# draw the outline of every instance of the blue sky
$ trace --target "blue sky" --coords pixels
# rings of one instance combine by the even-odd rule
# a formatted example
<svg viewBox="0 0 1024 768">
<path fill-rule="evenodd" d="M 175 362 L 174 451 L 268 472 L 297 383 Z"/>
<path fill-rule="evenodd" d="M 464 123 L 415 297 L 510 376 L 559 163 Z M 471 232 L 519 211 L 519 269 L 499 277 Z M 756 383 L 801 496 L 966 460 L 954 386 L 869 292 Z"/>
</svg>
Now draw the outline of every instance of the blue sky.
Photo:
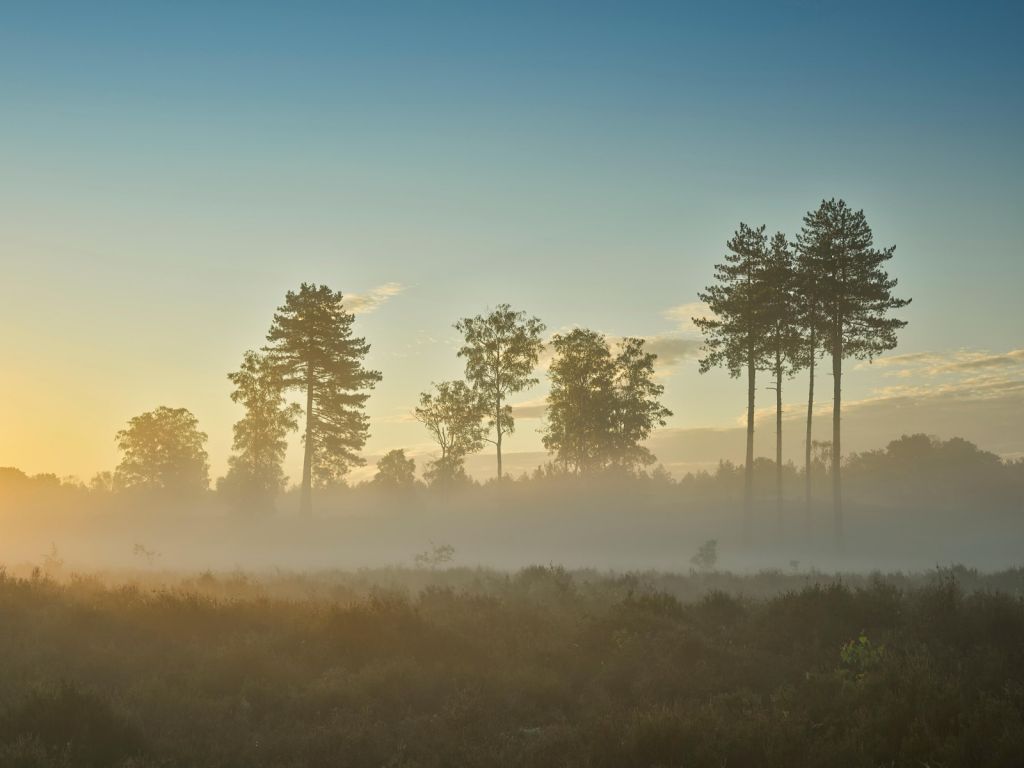
<svg viewBox="0 0 1024 768">
<path fill-rule="evenodd" d="M 1017 229 L 1024 213 L 1024 7 L 1017 3 L 361 3 L 175 3 L 20 4 L 0 16 L 0 249 L 7 291 L 0 313 L 6 332 L 0 346 L 9 374 L 0 378 L 0 463 L 85 475 L 116 462 L 111 435 L 132 414 L 162 403 L 191 407 L 207 429 L 215 472 L 224 464 L 234 412 L 224 374 L 260 339 L 285 291 L 308 279 L 364 296 L 389 283 L 404 288 L 359 321 L 385 379 L 370 405 L 375 425 L 369 452 L 425 442 L 416 425 L 402 420 L 429 381 L 460 375 L 451 322 L 505 300 L 542 317 L 552 330 L 582 324 L 617 335 L 686 336 L 665 312 L 694 301 L 740 220 L 792 233 L 822 197 L 840 196 L 865 210 L 880 243 L 898 246 L 891 270 L 912 298 L 899 353 L 998 354 L 1021 348 L 1024 318 L 1019 299 L 1024 267 Z M 664 372 L 673 429 L 732 426 L 743 405 L 742 385 L 719 375 L 700 377 L 691 358 Z M 849 396 L 868 401 L 891 385 L 870 368 L 847 379 Z M 509 450 L 536 451 L 538 423 L 524 422 Z M 923 392 L 935 376 L 917 369 L 902 377 Z"/>
</svg>

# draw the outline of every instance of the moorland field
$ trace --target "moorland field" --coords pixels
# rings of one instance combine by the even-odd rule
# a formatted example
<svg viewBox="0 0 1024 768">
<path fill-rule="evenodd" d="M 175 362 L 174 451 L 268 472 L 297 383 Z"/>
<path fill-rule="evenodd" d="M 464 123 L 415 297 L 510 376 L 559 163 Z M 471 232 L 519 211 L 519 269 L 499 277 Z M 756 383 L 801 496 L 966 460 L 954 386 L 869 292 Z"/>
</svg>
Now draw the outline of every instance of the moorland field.
<svg viewBox="0 0 1024 768">
<path fill-rule="evenodd" d="M 1024 750 L 1024 570 L 982 573 L 959 566 L 927 572 L 865 575 L 767 571 L 758 574 L 570 571 L 548 566 L 508 572 L 470 568 L 383 568 L 363 571 L 175 573 L 169 571 L 72 573 L 1 572 L 0 586 L 0 765 L 13 767 L 471 766 L 1019 766 Z"/>
</svg>

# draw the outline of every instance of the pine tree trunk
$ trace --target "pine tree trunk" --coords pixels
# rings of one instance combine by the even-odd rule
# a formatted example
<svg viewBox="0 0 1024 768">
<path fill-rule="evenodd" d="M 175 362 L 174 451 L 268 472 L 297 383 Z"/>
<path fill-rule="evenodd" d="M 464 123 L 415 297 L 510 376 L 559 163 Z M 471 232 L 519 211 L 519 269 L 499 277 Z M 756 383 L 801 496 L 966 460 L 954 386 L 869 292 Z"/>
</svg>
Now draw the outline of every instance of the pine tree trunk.
<svg viewBox="0 0 1024 768">
<path fill-rule="evenodd" d="M 783 472 L 782 463 L 783 459 L 782 452 L 782 417 L 783 413 L 782 398 L 782 383 L 783 375 L 781 355 L 777 350 L 776 357 L 776 480 L 776 493 L 777 523 L 781 533 L 783 522 Z"/>
<path fill-rule="evenodd" d="M 834 381 L 832 462 L 832 475 L 833 507 L 836 545 L 839 550 L 843 550 L 844 540 L 842 499 L 841 488 L 841 387 L 842 365 L 842 339 L 840 334 L 833 342 L 832 364 Z"/>
<path fill-rule="evenodd" d="M 753 491 L 754 433 L 755 383 L 755 361 L 752 351 L 748 358 L 748 398 L 747 421 L 747 432 L 744 487 L 744 537 L 749 541 L 751 524 Z"/>
<path fill-rule="evenodd" d="M 302 484 L 300 502 L 300 516 L 310 517 L 312 513 L 312 465 L 314 442 L 313 406 L 314 390 L 312 366 L 307 364 L 307 391 L 306 414 L 303 468 Z"/>
<path fill-rule="evenodd" d="M 812 512 L 812 447 L 813 443 L 812 432 L 815 373 L 815 336 L 812 328 L 810 335 L 810 347 L 809 380 L 805 450 L 805 528 L 810 532 Z"/>
</svg>

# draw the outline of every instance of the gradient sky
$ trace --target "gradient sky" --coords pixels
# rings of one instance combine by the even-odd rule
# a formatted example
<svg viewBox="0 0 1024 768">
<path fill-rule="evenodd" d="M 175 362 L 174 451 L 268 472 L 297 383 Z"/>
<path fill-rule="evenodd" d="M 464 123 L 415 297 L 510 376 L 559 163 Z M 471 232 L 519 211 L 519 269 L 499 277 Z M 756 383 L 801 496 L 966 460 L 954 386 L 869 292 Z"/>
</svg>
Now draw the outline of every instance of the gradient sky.
<svg viewBox="0 0 1024 768">
<path fill-rule="evenodd" d="M 370 458 L 392 446 L 427 451 L 423 429 L 407 417 L 421 388 L 462 373 L 452 322 L 504 301 L 538 315 L 554 330 L 581 324 L 615 335 L 642 335 L 673 356 L 660 371 L 674 418 L 656 442 L 675 471 L 742 454 L 742 442 L 729 439 L 743 413 L 745 386 L 723 374 L 697 375 L 692 333 L 671 309 L 694 302 L 739 220 L 794 233 L 805 210 L 834 195 L 865 211 L 880 245 L 897 244 L 891 271 L 913 303 L 893 362 L 851 369 L 846 382 L 855 450 L 879 445 L 907 430 L 960 433 L 1006 455 L 1024 454 L 1024 308 L 1020 226 L 1024 216 L 1024 5 L 1016 3 L 804 3 L 280 3 L 9 3 L 0 13 L 0 252 L 3 280 L 0 343 L 0 464 L 86 477 L 117 462 L 113 436 L 129 417 L 161 404 L 189 407 L 207 430 L 213 474 L 223 472 L 235 418 L 225 373 L 261 341 L 286 290 L 311 280 L 363 297 L 358 329 L 373 345 L 370 363 L 385 375 L 371 401 Z M 537 418 L 524 418 L 506 448 L 535 464 L 540 447 Z M 797 377 L 786 398 L 796 419 L 805 384 Z M 545 394 L 540 386 L 517 399 L 533 402 Z"/>
</svg>

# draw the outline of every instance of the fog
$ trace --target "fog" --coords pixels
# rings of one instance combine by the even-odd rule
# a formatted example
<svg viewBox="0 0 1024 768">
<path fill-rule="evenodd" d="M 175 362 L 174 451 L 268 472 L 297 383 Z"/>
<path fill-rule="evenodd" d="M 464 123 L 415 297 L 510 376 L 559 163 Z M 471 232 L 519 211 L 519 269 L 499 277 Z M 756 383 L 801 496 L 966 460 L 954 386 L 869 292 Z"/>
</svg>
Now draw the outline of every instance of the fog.
<svg viewBox="0 0 1024 768">
<path fill-rule="evenodd" d="M 716 569 L 743 572 L 773 569 L 789 572 L 824 571 L 923 570 L 955 562 L 988 571 L 1017 565 L 1024 542 L 1024 462 L 1005 462 L 967 442 L 914 436 L 895 441 L 883 450 L 852 455 L 846 463 L 847 493 L 844 539 L 837 540 L 829 499 L 816 496 L 809 510 L 802 499 L 803 474 L 787 465 L 781 517 L 774 496 L 775 471 L 772 461 L 759 458 L 755 475 L 755 502 L 745 525 L 741 468 L 724 462 L 716 472 L 674 479 L 661 472 L 581 478 L 552 474 L 481 484 L 469 482 L 442 489 L 416 483 L 408 489 L 384 488 L 372 482 L 317 490 L 313 515 L 299 515 L 296 489 L 277 497 L 273 508 L 256 511 L 230 503 L 216 492 L 179 500 L 157 492 L 115 492 L 63 483 L 50 476 L 31 478 L 7 469 L 0 485 L 0 561 L 20 571 L 62 560 L 62 573 L 103 569 L 152 571 L 306 570 L 417 566 L 438 546 L 454 549 L 438 566 L 479 566 L 507 570 L 552 563 L 575 569 L 688 571 L 699 546 L 712 539 L 717 543 Z M 819 462 L 813 486 L 823 493 L 828 490 L 828 470 Z"/>
</svg>

